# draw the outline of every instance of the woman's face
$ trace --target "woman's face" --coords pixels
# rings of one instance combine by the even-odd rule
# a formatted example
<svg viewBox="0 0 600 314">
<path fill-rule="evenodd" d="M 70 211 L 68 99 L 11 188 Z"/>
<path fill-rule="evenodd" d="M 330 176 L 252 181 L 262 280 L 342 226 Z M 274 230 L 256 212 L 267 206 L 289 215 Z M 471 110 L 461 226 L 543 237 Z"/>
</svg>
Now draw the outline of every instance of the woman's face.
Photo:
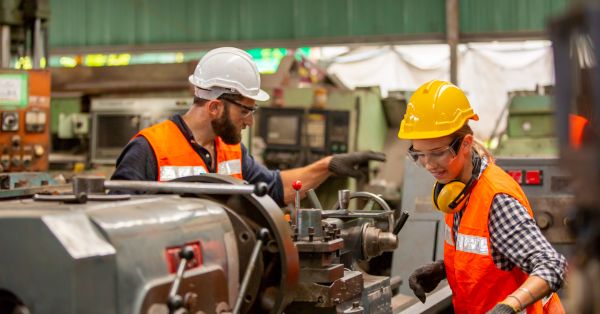
<svg viewBox="0 0 600 314">
<path fill-rule="evenodd" d="M 448 136 L 438 138 L 413 140 L 411 150 L 409 153 L 414 160 L 432 174 L 436 180 L 442 183 L 447 183 L 460 177 L 462 173 L 472 140 L 472 135 L 467 135 L 463 138 L 455 138 Z"/>
</svg>

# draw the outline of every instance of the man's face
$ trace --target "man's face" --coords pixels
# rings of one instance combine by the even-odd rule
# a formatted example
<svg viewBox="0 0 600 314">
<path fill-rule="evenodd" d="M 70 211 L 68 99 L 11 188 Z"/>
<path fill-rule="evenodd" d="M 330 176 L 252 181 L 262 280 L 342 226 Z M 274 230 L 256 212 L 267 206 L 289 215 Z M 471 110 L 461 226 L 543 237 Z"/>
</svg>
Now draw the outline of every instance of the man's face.
<svg viewBox="0 0 600 314">
<path fill-rule="evenodd" d="M 242 138 L 241 131 L 247 127 L 253 124 L 253 113 L 245 108 L 252 108 L 255 106 L 253 100 L 244 98 L 244 99 L 236 101 L 237 103 L 232 102 L 227 99 L 222 99 L 224 109 L 220 118 L 211 122 L 212 127 L 216 135 L 222 138 L 225 143 L 231 145 L 240 143 Z"/>
</svg>

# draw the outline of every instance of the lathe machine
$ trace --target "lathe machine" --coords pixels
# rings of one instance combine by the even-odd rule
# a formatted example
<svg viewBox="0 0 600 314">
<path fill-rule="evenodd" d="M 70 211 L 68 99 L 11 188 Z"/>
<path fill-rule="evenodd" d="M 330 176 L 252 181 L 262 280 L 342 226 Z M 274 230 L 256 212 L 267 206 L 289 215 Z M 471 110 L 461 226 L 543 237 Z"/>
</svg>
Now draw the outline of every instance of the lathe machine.
<svg viewBox="0 0 600 314">
<path fill-rule="evenodd" d="M 390 277 L 368 275 L 359 267 L 358 263 L 397 248 L 397 235 L 407 218 L 406 214 L 396 215 L 380 197 L 371 193 L 340 191 L 336 208 L 323 210 L 314 194 L 308 193 L 314 208 L 295 208 L 288 223 L 281 209 L 267 195 L 265 185 L 249 185 L 235 179 L 213 175 L 203 175 L 170 182 L 109 181 L 94 177 L 74 177 L 72 191 L 48 191 L 29 198 L 0 201 L 0 313 L 284 313 L 392 313 Z M 356 210 L 347 209 L 355 199 L 366 205 Z M 130 191 L 132 194 L 108 194 L 108 190 Z M 148 194 L 137 195 L 140 190 Z"/>
</svg>

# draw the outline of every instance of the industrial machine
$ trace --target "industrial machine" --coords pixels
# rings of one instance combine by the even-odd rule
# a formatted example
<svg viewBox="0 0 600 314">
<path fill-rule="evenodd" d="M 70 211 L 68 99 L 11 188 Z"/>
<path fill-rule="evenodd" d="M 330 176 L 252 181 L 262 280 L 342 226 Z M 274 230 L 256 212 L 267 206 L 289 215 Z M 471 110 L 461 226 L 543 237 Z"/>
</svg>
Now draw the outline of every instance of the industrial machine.
<svg viewBox="0 0 600 314">
<path fill-rule="evenodd" d="M 265 143 L 264 155 L 263 159 L 267 167 L 283 169 L 298 167 L 305 165 L 331 154 L 348 152 L 350 144 L 350 110 L 333 110 L 317 109 L 264 107 L 260 109 L 258 119 L 259 123 L 259 135 Z"/>
<path fill-rule="evenodd" d="M 555 128 L 554 117 L 553 99 L 551 93 L 552 89 L 539 87 L 537 91 L 514 91 L 509 93 L 509 99 L 505 109 L 508 113 L 506 120 L 507 126 L 503 135 L 499 136 L 499 140 L 498 147 L 494 150 L 494 154 L 498 156 L 525 157 L 556 157 L 558 154 L 558 148 Z"/>
<path fill-rule="evenodd" d="M 299 199 L 290 223 L 285 221 L 281 209 L 267 196 L 265 184 L 248 185 L 238 180 L 213 174 L 183 178 L 176 182 L 107 181 L 99 177 L 74 177 L 72 191 L 65 194 L 50 190 L 27 199 L 3 201 L 0 207 L 0 245 L 3 249 L 0 259 L 0 313 L 348 313 L 392 313 L 390 277 L 368 275 L 357 264 L 394 249 L 398 241 L 397 235 L 408 216 L 404 213 L 397 217 L 378 195 L 362 192 L 340 191 L 338 204 L 331 210 L 321 210 L 319 200 L 309 191 L 314 208 L 299 208 Z M 158 192 L 148 195 L 106 194 L 106 190 Z M 352 209 L 351 203 L 358 199 L 366 200 L 366 207 Z M 296 182 L 294 188 L 301 189 L 301 182 Z"/>
<path fill-rule="evenodd" d="M 186 97 L 176 98 L 93 98 L 91 102 L 90 115 L 91 113 L 90 154 L 91 162 L 97 164 L 115 164 L 116 159 L 129 140 L 141 130 L 152 125 L 164 121 L 177 113 L 184 114 L 192 103 L 192 98 Z"/>
<path fill-rule="evenodd" d="M 44 171 L 48 169 L 49 131 L 50 85 L 50 73 L 42 70 L 21 71 L 13 70 L 1 70 L 0 76 L 0 172 Z"/>
</svg>

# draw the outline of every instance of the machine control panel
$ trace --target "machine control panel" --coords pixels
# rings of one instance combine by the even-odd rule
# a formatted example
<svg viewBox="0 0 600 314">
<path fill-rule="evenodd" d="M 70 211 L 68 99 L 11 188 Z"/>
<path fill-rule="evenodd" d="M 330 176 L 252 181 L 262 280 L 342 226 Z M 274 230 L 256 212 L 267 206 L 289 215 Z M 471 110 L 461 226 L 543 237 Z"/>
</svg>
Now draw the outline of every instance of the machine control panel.
<svg viewBox="0 0 600 314">
<path fill-rule="evenodd" d="M 50 72 L 41 70 L 20 71 L 14 70 L 0 70 L 0 172 L 29 171 L 44 171 L 48 169 L 49 126 L 48 121 L 50 106 Z"/>
<path fill-rule="evenodd" d="M 261 108 L 258 120 L 259 136 L 265 141 L 264 161 L 267 167 L 283 169 L 298 167 L 311 163 L 330 154 L 343 153 L 350 151 L 349 139 L 350 127 L 350 111 L 344 110 L 335 110 L 292 108 Z"/>
</svg>

